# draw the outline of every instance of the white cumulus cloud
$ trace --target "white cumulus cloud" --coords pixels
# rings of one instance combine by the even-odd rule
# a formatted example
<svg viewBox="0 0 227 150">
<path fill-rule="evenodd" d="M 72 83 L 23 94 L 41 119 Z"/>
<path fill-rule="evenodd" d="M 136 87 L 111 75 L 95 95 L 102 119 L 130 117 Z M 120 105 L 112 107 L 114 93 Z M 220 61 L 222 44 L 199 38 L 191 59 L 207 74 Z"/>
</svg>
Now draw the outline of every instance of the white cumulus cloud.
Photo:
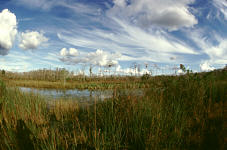
<svg viewBox="0 0 227 150">
<path fill-rule="evenodd" d="M 181 69 L 180 68 L 177 72 L 177 74 L 184 74 L 184 71 Z"/>
<path fill-rule="evenodd" d="M 68 51 L 66 48 L 62 48 L 60 52 L 60 55 L 64 57 L 68 55 L 69 52 Z"/>
<path fill-rule="evenodd" d="M 71 64 L 87 64 L 99 66 L 115 66 L 118 64 L 118 60 L 121 56 L 121 54 L 117 53 L 113 53 L 105 52 L 102 50 L 98 49 L 94 52 L 84 53 L 79 53 L 77 49 L 73 48 L 70 48 L 68 51 L 66 48 L 62 48 L 60 52 L 60 55 L 63 57 L 59 60 L 61 60 L 64 62 Z"/>
<path fill-rule="evenodd" d="M 73 56 L 78 56 L 78 50 L 74 48 L 70 48 L 69 50 L 69 54 Z"/>
<path fill-rule="evenodd" d="M 44 33 L 40 33 L 36 31 L 25 31 L 27 32 L 22 32 L 20 36 L 20 42 L 19 47 L 25 50 L 32 49 L 36 49 L 43 43 L 48 41 L 48 37 L 47 39 L 43 34 Z"/>
<path fill-rule="evenodd" d="M 152 74 L 151 70 L 149 70 L 145 68 L 144 68 L 140 70 L 137 68 L 121 68 L 121 66 L 119 65 L 117 65 L 116 70 L 117 73 L 125 75 L 139 75 L 150 74 L 151 75 Z"/>
<path fill-rule="evenodd" d="M 213 71 L 215 68 L 210 65 L 209 62 L 205 61 L 207 62 L 205 62 L 201 64 L 200 63 L 200 67 L 201 71 Z"/>
<path fill-rule="evenodd" d="M 65 48 L 62 48 L 60 52 L 60 55 L 64 57 L 67 57 L 74 56 L 74 57 L 79 55 L 78 50 L 74 48 L 69 48 L 69 50 Z"/>
<path fill-rule="evenodd" d="M 17 22 L 15 14 L 10 12 L 8 9 L 5 9 L 0 12 L 0 55 L 7 55 L 9 50 L 12 48 L 15 37 L 17 33 Z"/>
<path fill-rule="evenodd" d="M 97 49 L 96 52 L 92 52 L 88 53 L 87 58 L 88 62 L 94 65 L 104 66 L 108 66 L 110 65 L 112 66 L 118 64 L 118 61 L 115 59 L 120 58 L 120 54 L 112 54 L 102 51 L 104 50 Z"/>
</svg>

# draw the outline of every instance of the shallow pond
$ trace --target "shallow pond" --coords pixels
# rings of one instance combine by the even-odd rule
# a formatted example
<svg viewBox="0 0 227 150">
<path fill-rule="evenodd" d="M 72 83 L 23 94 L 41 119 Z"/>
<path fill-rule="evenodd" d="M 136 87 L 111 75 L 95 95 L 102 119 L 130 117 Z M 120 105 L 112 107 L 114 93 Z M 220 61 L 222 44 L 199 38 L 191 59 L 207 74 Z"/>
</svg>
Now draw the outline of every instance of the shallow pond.
<svg viewBox="0 0 227 150">
<path fill-rule="evenodd" d="M 50 89 L 39 89 L 35 88 L 19 87 L 20 90 L 24 92 L 31 92 L 39 94 L 46 97 L 49 100 L 56 100 L 61 99 L 65 100 L 69 99 L 71 100 L 75 100 L 79 102 L 91 102 L 95 100 L 104 100 L 108 98 L 112 98 L 116 93 L 114 90 L 94 90 L 96 91 L 84 90 L 72 89 L 68 90 Z M 119 90 L 121 91 L 120 93 L 123 94 L 131 95 L 136 96 L 142 96 L 144 92 L 143 91 L 142 89 L 125 89 L 123 90 Z M 119 91 L 118 93 L 119 95 Z"/>
</svg>

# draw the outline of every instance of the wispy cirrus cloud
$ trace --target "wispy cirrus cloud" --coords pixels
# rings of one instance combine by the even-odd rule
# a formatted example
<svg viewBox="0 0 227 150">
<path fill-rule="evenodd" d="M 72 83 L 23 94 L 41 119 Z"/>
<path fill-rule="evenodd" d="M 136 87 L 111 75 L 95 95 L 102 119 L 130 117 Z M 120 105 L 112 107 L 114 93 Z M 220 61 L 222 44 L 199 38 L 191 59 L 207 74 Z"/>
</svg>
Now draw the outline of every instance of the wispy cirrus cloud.
<svg viewBox="0 0 227 150">
<path fill-rule="evenodd" d="M 58 28 L 54 31 L 58 30 L 58 38 L 71 45 L 84 48 L 89 50 L 102 49 L 112 52 L 117 52 L 122 53 L 122 60 L 128 61 L 129 60 L 142 60 L 160 62 L 169 62 L 174 61 L 170 58 L 179 58 L 178 54 L 187 54 L 196 55 L 197 53 L 192 46 L 189 45 L 182 40 L 174 37 L 169 34 L 168 31 L 178 30 L 182 28 L 190 28 L 197 24 L 197 20 L 193 14 L 189 10 L 189 4 L 193 3 L 193 0 L 184 0 L 176 3 L 171 0 L 165 1 L 161 0 L 157 2 L 144 0 L 138 1 L 133 0 L 129 3 L 124 0 L 113 0 L 113 6 L 109 6 L 109 9 L 105 10 L 98 7 L 91 7 L 91 5 L 79 2 L 71 2 L 65 0 L 61 1 L 52 0 L 48 1 L 44 0 L 39 1 L 33 0 L 29 1 L 25 0 L 21 0 L 16 3 L 28 6 L 32 8 L 40 8 L 44 10 L 50 10 L 57 6 L 61 6 L 71 10 L 80 16 L 80 15 L 85 16 L 79 22 L 72 18 L 65 20 L 64 29 Z M 95 20 L 94 15 L 98 15 Z M 170 20 L 167 18 L 173 18 Z"/>
<path fill-rule="evenodd" d="M 59 50 L 63 48 L 74 47 L 74 50 L 65 49 L 65 56 L 69 57 L 67 64 L 75 65 L 83 60 L 87 63 L 92 56 L 103 61 L 98 61 L 94 60 L 94 64 L 100 64 L 107 61 L 111 54 L 120 53 L 121 57 L 117 61 L 119 65 L 123 64 L 123 66 L 132 62 L 138 62 L 173 63 L 197 63 L 197 65 L 206 61 L 212 64 L 226 64 L 226 40 L 226 33 L 225 29 L 226 21 L 226 0 L 212 0 L 206 3 L 202 0 L 183 0 L 179 1 L 173 0 L 110 0 L 106 1 L 98 0 L 77 1 L 69 0 L 11 0 L 11 5 L 20 8 L 18 18 L 30 18 L 25 22 L 19 20 L 18 32 L 26 34 L 26 30 L 36 31 L 44 31 L 43 37 L 48 37 L 48 45 L 39 47 L 42 42 L 34 42 L 39 40 L 31 40 L 33 36 L 27 36 L 24 41 L 18 39 L 12 50 L 20 51 L 33 59 L 29 60 L 32 64 L 32 66 L 64 66 L 64 63 L 60 61 Z M 24 49 L 39 48 L 39 51 L 21 51 L 20 48 Z M 103 53 L 95 51 L 102 48 Z M 72 54 L 76 56 L 72 60 Z M 20 14 L 27 14 L 21 17 Z M 18 43 L 22 45 L 19 48 Z M 91 57 L 87 56 L 91 53 Z M 125 69 L 118 69 L 122 71 Z"/>
<path fill-rule="evenodd" d="M 25 6 L 31 9 L 41 9 L 45 11 L 49 11 L 55 7 L 62 6 L 60 7 L 65 7 L 65 8 L 73 10 L 75 12 L 82 14 L 92 14 L 94 15 L 99 13 L 101 11 L 94 6 L 87 5 L 81 2 L 76 1 L 64 0 L 13 0 L 13 4 L 14 3 L 18 5 Z"/>
<path fill-rule="evenodd" d="M 213 0 L 213 3 L 215 7 L 216 7 L 218 11 L 222 13 L 224 15 L 224 19 L 227 20 L 227 1 L 225 0 Z"/>
<path fill-rule="evenodd" d="M 54 6 L 56 4 L 57 0 L 12 0 L 12 2 L 18 5 L 24 5 L 30 8 L 40 8 L 44 10 L 48 10 Z"/>
<path fill-rule="evenodd" d="M 207 35 L 206 30 L 201 28 L 193 31 L 186 31 L 187 36 L 193 41 L 200 50 L 200 53 L 208 56 L 208 59 L 205 60 L 211 62 L 209 63 L 218 64 L 226 64 L 227 62 L 227 41 L 226 37 L 223 37 L 218 34 L 214 31 L 212 32 L 212 36 Z M 204 61 L 203 59 L 202 61 Z"/>
<path fill-rule="evenodd" d="M 127 58 L 126 60 L 132 60 L 135 58 L 139 60 L 145 59 L 147 60 L 161 62 L 159 61 L 164 61 L 169 62 L 171 57 L 175 57 L 179 54 L 198 54 L 193 48 L 182 41 L 173 37 L 164 31 L 153 31 L 147 32 L 138 27 L 129 24 L 123 21 L 116 18 L 112 18 L 112 21 L 118 26 L 117 30 L 115 27 L 109 30 L 104 30 L 99 28 L 87 29 L 71 29 L 70 32 L 66 30 L 62 30 L 58 35 L 59 39 L 63 41 L 72 45 L 81 47 L 85 48 L 94 49 L 101 48 L 113 52 L 118 52 L 123 54 L 123 58 Z M 124 54 L 128 54 L 125 57 Z"/>
<path fill-rule="evenodd" d="M 108 12 L 109 15 L 114 16 L 121 18 L 141 27 L 142 28 L 148 28 L 153 27 L 160 28 L 165 28 L 169 30 L 170 31 L 177 30 L 183 27 L 192 27 L 196 24 L 198 23 L 198 22 L 195 16 L 190 12 L 189 8 L 190 8 L 189 4 L 193 4 L 194 0 L 185 0 L 177 1 L 177 2 L 173 0 L 131 0 L 130 2 L 126 0 L 114 0 L 114 6 Z"/>
<path fill-rule="evenodd" d="M 31 58 L 30 57 L 25 55 L 25 54 L 19 52 L 11 51 L 12 52 L 7 55 L 8 56 L 0 57 L 0 68 L 8 71 L 17 71 L 22 72 L 28 70 L 31 66 L 32 68 L 31 60 L 30 62 Z"/>
</svg>

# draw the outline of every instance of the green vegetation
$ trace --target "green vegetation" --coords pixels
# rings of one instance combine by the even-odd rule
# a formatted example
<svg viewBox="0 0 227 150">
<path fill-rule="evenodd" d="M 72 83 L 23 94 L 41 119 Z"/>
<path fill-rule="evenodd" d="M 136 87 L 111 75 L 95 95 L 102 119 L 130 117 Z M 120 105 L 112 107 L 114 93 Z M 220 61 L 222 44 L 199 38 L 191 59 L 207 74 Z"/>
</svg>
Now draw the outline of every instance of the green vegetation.
<svg viewBox="0 0 227 150">
<path fill-rule="evenodd" d="M 121 82 L 113 81 L 105 81 L 107 80 L 101 81 L 85 81 L 67 82 L 64 83 L 60 82 L 55 82 L 43 81 L 25 80 L 10 80 L 6 82 L 8 86 L 14 87 L 15 86 L 26 87 L 37 88 L 41 88 L 60 89 L 87 89 L 92 90 L 101 89 L 105 90 L 106 89 L 125 89 L 132 88 L 136 89 L 141 88 L 148 88 L 150 85 L 145 82 L 140 81 L 140 79 L 136 79 L 138 80 L 133 82 L 127 81 L 119 81 Z"/>
<path fill-rule="evenodd" d="M 146 74 L 145 75 L 141 77 L 137 76 L 107 76 L 103 77 L 92 75 L 94 76 L 77 75 L 73 75 L 73 73 L 68 71 L 64 69 L 48 70 L 44 69 L 42 70 L 32 71 L 28 72 L 20 73 L 7 72 L 6 75 L 2 76 L 2 78 L 7 85 L 8 86 L 12 87 L 19 86 L 23 87 L 40 88 L 63 89 L 87 89 L 92 90 L 101 89 L 105 90 L 106 89 L 127 89 L 132 88 L 136 89 L 141 88 L 147 88 L 151 85 L 146 82 L 150 75 Z"/>
<path fill-rule="evenodd" d="M 136 97 L 129 94 L 124 94 L 124 90 L 116 88 L 116 93 L 113 98 L 84 107 L 72 101 L 59 101 L 51 103 L 46 102 L 44 97 L 31 93 L 23 93 L 16 88 L 9 87 L 5 86 L 4 82 L 0 81 L 0 149 L 16 149 L 20 150 L 29 149 L 46 149 L 50 150 L 61 149 L 159 149 L 226 149 L 226 124 L 225 120 L 227 93 L 227 70 L 218 70 L 216 71 L 207 73 L 189 74 L 182 76 L 167 76 L 149 77 L 145 76 L 141 79 L 141 83 L 149 84 L 149 88 L 144 89 L 146 94 L 145 95 Z M 133 82 L 130 84 L 136 84 L 139 82 Z"/>
</svg>

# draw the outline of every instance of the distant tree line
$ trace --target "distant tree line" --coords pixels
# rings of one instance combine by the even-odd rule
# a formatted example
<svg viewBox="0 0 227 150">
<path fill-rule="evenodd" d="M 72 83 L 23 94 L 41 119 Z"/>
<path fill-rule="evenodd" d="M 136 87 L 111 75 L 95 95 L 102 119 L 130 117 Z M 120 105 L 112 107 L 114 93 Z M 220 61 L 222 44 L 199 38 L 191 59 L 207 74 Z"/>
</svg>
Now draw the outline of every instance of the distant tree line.
<svg viewBox="0 0 227 150">
<path fill-rule="evenodd" d="M 62 82 L 78 81 L 101 81 L 105 80 L 112 81 L 114 80 L 115 82 L 117 81 L 121 82 L 122 81 L 129 80 L 131 81 L 140 80 L 140 77 L 138 76 L 124 76 L 118 75 L 112 76 L 114 75 L 105 76 L 101 76 L 94 74 L 90 73 L 88 76 L 84 74 L 79 74 L 81 73 L 75 74 L 72 70 L 71 72 L 67 70 L 64 68 L 56 68 L 55 70 L 47 69 L 43 68 L 45 69 L 41 69 L 27 72 L 15 72 L 0 70 L 0 76 L 4 77 L 5 79 L 12 80 L 30 80 L 45 81 L 49 81 L 53 82 L 62 81 Z"/>
<path fill-rule="evenodd" d="M 34 70 L 36 71 L 22 72 L 23 73 L 17 72 L 6 72 L 3 70 L 2 69 L 1 73 L 4 77 L 6 73 L 8 75 L 6 76 L 8 79 L 21 80 L 44 80 L 53 81 L 66 80 L 68 78 L 72 78 L 73 76 L 73 72 L 70 72 L 68 71 L 64 68 L 56 68 L 55 70 L 47 69 L 43 68 L 45 69 Z"/>
</svg>

